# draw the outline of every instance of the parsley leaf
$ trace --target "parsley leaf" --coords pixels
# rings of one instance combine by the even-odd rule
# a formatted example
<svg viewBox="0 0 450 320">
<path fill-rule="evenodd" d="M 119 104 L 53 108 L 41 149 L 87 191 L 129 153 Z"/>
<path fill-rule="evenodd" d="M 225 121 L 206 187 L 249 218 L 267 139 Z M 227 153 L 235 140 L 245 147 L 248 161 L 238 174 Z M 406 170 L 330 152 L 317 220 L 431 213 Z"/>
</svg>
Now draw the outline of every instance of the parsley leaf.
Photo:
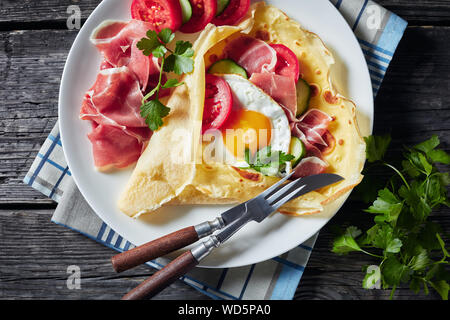
<svg viewBox="0 0 450 320">
<path fill-rule="evenodd" d="M 167 57 L 167 61 L 164 67 L 164 71 L 169 72 L 174 72 L 177 74 L 189 73 L 192 72 L 194 66 L 194 62 L 192 58 L 194 54 L 194 52 L 192 48 L 192 44 L 186 41 L 177 41 L 176 45 L 175 50 L 171 55 Z"/>
<path fill-rule="evenodd" d="M 425 153 L 427 153 L 435 149 L 440 143 L 440 141 L 437 135 L 433 135 L 430 139 L 418 144 L 414 146 L 414 150 L 415 149 L 419 150 Z"/>
<path fill-rule="evenodd" d="M 391 256 L 384 260 L 381 266 L 383 285 L 384 288 L 398 286 L 402 280 L 407 280 L 405 279 L 408 275 L 408 267 L 400 262 L 395 256 Z"/>
<path fill-rule="evenodd" d="M 168 79 L 164 85 L 163 84 L 162 88 L 170 88 L 177 87 L 184 84 L 184 82 L 180 82 L 176 79 Z"/>
<path fill-rule="evenodd" d="M 155 131 L 159 129 L 163 124 L 162 118 L 168 115 L 171 110 L 163 104 L 157 99 L 144 103 L 141 107 L 141 116 L 145 119 L 147 124 L 151 130 Z"/>
<path fill-rule="evenodd" d="M 156 32 L 152 30 L 149 30 L 146 35 L 147 35 L 147 38 L 142 38 L 137 44 L 138 49 L 142 50 L 144 55 L 149 56 L 151 55 L 154 49 L 161 45 L 158 36 Z"/>
<path fill-rule="evenodd" d="M 162 30 L 161 31 L 158 35 L 159 40 L 163 43 L 166 44 L 170 43 L 175 38 L 175 34 L 168 28 L 166 28 Z"/>
<path fill-rule="evenodd" d="M 450 164 L 450 155 L 444 151 L 439 149 L 435 149 L 437 150 L 430 150 L 432 151 L 428 152 L 428 156 L 433 163 L 440 163 L 448 165 Z"/>
<path fill-rule="evenodd" d="M 366 210 L 364 211 L 377 214 L 381 214 L 383 215 L 378 215 L 375 219 L 376 222 L 380 222 L 384 221 L 391 222 L 395 225 L 397 219 L 403 207 L 403 202 L 388 189 L 384 188 L 378 192 L 378 198 L 374 201 L 372 206 L 371 206 Z"/>
<path fill-rule="evenodd" d="M 249 164 L 249 168 L 251 168 L 266 175 L 270 176 L 274 176 L 286 169 L 286 163 L 294 159 L 294 155 L 287 154 L 281 151 L 272 151 L 270 146 L 266 146 L 258 151 L 255 155 L 252 155 L 250 150 L 246 148 L 245 155 L 245 161 Z"/>
<path fill-rule="evenodd" d="M 356 251 L 362 251 L 362 250 L 356 241 L 355 238 L 359 236 L 363 232 L 354 226 L 350 226 L 338 237 L 334 240 L 333 245 L 332 251 L 338 254 L 345 254 L 349 252 Z"/>
<path fill-rule="evenodd" d="M 371 135 L 373 136 L 365 137 L 364 139 L 366 143 L 366 151 L 367 159 L 369 162 L 373 162 L 378 161 L 383 159 L 389 145 L 391 141 L 391 136 L 389 135 L 379 136 L 375 136 Z"/>
<path fill-rule="evenodd" d="M 443 300 L 448 300 L 448 295 L 450 287 L 447 281 L 441 280 L 436 282 L 431 282 L 430 284 L 441 296 Z"/>
</svg>

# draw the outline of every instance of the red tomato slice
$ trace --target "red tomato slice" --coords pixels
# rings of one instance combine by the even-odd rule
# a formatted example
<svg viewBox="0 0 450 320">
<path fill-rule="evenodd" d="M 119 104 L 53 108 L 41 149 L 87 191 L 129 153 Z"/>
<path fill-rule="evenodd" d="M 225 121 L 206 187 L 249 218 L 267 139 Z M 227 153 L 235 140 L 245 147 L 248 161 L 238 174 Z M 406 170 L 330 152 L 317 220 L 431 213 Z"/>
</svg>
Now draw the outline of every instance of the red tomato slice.
<svg viewBox="0 0 450 320">
<path fill-rule="evenodd" d="M 182 14 L 179 0 L 133 0 L 131 7 L 131 14 L 133 19 L 141 20 L 152 23 L 155 27 L 155 31 L 159 32 L 165 28 L 170 28 L 174 32 L 178 30 L 182 23 Z"/>
<path fill-rule="evenodd" d="M 271 44 L 271 46 L 277 53 L 277 64 L 275 68 L 275 73 L 279 75 L 288 76 L 294 78 L 295 82 L 297 82 L 299 78 L 300 72 L 300 66 L 299 61 L 295 53 L 290 49 L 286 46 L 281 44 Z"/>
<path fill-rule="evenodd" d="M 203 126 L 202 124 L 203 133 L 209 129 L 219 129 L 224 123 L 230 115 L 233 103 L 233 99 L 231 89 L 227 82 L 223 78 L 210 74 L 206 74 L 206 83 L 205 102 L 203 116 Z"/>
<path fill-rule="evenodd" d="M 203 30 L 207 24 L 211 22 L 215 15 L 217 11 L 217 0 L 189 0 L 192 7 L 192 15 L 189 21 L 181 26 L 180 31 L 187 33 L 194 33 Z"/>
<path fill-rule="evenodd" d="M 246 15 L 249 9 L 250 5 L 250 0 L 231 0 L 230 2 L 221 15 L 218 16 L 213 19 L 212 23 L 218 26 L 223 25 L 234 25 Z"/>
</svg>

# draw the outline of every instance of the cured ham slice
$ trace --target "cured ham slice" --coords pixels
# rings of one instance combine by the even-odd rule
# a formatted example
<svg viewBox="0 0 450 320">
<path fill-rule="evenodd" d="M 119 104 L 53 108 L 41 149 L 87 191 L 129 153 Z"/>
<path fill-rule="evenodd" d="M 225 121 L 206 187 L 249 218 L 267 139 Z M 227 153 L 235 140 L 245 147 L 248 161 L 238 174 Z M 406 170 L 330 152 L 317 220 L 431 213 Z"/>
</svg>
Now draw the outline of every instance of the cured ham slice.
<svg viewBox="0 0 450 320">
<path fill-rule="evenodd" d="M 119 67 L 129 64 L 131 53 L 130 49 L 133 43 L 136 39 L 140 40 L 141 38 L 145 37 L 148 30 L 153 29 L 153 24 L 138 20 L 132 20 L 128 22 L 110 20 L 106 20 L 99 25 L 92 33 L 90 39 L 91 41 L 103 55 L 108 62 L 114 66 Z"/>
<path fill-rule="evenodd" d="M 299 119 L 299 122 L 303 124 L 304 126 L 312 129 L 318 133 L 318 135 L 323 136 L 328 127 L 330 123 L 333 119 L 329 115 L 324 112 L 317 109 L 311 109 Z"/>
<path fill-rule="evenodd" d="M 107 63 L 113 67 L 117 67 L 128 66 L 136 75 L 139 79 L 142 91 L 146 91 L 149 76 L 159 74 L 160 69 L 159 60 L 152 56 L 146 56 L 136 46 L 140 39 L 146 36 L 146 32 L 154 26 L 141 20 L 132 20 L 128 22 L 108 20 L 98 26 L 93 32 L 91 36 L 91 41 L 103 55 L 104 59 L 101 68 Z"/>
<path fill-rule="evenodd" d="M 294 177 L 296 178 L 325 172 L 328 165 L 323 159 L 323 155 L 329 152 L 335 145 L 335 140 L 331 133 L 328 130 L 329 124 L 333 119 L 325 113 L 317 109 L 310 109 L 304 116 L 296 121 L 290 123 L 292 135 L 297 137 L 304 143 L 306 150 L 306 156 L 294 169 Z"/>
<path fill-rule="evenodd" d="M 283 76 L 271 73 L 253 73 L 250 79 L 250 81 L 263 90 L 267 94 L 270 96 L 283 107 L 286 109 L 287 113 L 295 115 L 297 107 L 297 102 L 296 85 L 294 80 L 290 77 Z"/>
<path fill-rule="evenodd" d="M 93 122 L 93 131 L 87 135 L 92 144 L 93 148 L 94 159 L 95 167 L 101 171 L 106 171 L 115 168 L 125 168 L 136 162 L 140 156 L 145 145 L 145 141 L 149 139 L 150 130 L 140 129 L 134 129 L 129 132 L 117 127 L 106 125 L 99 125 Z M 140 137 L 139 139 L 135 137 Z"/>
<path fill-rule="evenodd" d="M 143 55 L 142 51 L 137 48 L 138 39 L 133 41 L 131 47 L 131 51 L 130 62 L 128 65 L 129 69 L 136 75 L 140 82 L 141 90 L 144 92 L 147 88 L 150 76 L 159 77 L 160 67 L 158 59 L 152 56 L 147 56 Z M 156 83 L 158 82 L 150 84 L 152 85 L 151 89 L 158 84 Z"/>
<path fill-rule="evenodd" d="M 228 43 L 224 50 L 226 57 L 232 59 L 246 70 L 250 77 L 253 73 L 261 73 L 266 72 L 270 73 L 274 72 L 277 61 L 277 52 L 265 42 L 259 39 L 248 36 L 241 36 Z"/>
<path fill-rule="evenodd" d="M 101 70 L 98 75 L 96 81 L 90 90 L 86 95 L 80 113 L 80 118 L 84 120 L 92 120 L 100 124 L 119 126 L 136 127 L 147 127 L 145 121 L 140 115 L 140 108 L 143 97 L 138 81 L 132 72 L 125 66 L 120 68 L 113 68 Z"/>
<path fill-rule="evenodd" d="M 295 167 L 293 177 L 295 178 L 299 178 L 312 175 L 324 173 L 326 169 L 328 166 L 328 164 L 319 158 L 314 156 L 312 157 L 308 157 L 301 160 L 299 164 Z"/>
<path fill-rule="evenodd" d="M 327 130 L 329 123 L 333 120 L 330 116 L 323 112 L 317 109 L 311 109 L 301 118 L 295 123 L 295 126 L 304 133 L 305 136 L 309 143 L 316 144 L 323 146 L 327 146 L 327 142 L 322 138 Z"/>
</svg>

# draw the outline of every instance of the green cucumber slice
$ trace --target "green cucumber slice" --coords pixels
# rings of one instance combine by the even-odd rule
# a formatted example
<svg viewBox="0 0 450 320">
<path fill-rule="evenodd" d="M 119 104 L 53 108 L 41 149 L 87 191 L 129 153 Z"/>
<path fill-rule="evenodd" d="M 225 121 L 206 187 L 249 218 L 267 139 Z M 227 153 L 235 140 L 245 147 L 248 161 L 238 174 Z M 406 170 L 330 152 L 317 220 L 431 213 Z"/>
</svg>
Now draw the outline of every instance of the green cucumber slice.
<svg viewBox="0 0 450 320">
<path fill-rule="evenodd" d="M 229 4 L 230 0 L 217 0 L 217 9 L 216 16 L 218 16 L 223 13 L 223 12 Z"/>
<path fill-rule="evenodd" d="M 245 69 L 240 66 L 232 60 L 228 59 L 224 59 L 216 62 L 209 68 L 208 73 L 213 74 L 236 74 L 240 75 L 246 79 L 248 79 L 247 73 Z"/>
<path fill-rule="evenodd" d="M 291 162 L 292 163 L 292 167 L 294 168 L 306 154 L 306 149 L 303 143 L 300 139 L 296 137 L 292 137 L 291 139 L 290 146 L 290 154 L 295 157 L 294 158 Z"/>
<path fill-rule="evenodd" d="M 304 80 L 300 78 L 296 85 L 297 97 L 297 110 L 296 115 L 297 117 L 301 115 L 308 109 L 311 93 L 311 89 L 308 83 Z"/>
<path fill-rule="evenodd" d="M 183 24 L 189 21 L 192 16 L 192 7 L 189 1 L 190 0 L 179 0 L 180 2 L 181 9 L 182 13 L 182 22 Z"/>
<path fill-rule="evenodd" d="M 264 167 L 260 168 L 260 171 L 263 175 L 268 176 L 276 176 L 278 173 L 280 168 L 276 167 L 268 166 L 270 167 Z"/>
</svg>

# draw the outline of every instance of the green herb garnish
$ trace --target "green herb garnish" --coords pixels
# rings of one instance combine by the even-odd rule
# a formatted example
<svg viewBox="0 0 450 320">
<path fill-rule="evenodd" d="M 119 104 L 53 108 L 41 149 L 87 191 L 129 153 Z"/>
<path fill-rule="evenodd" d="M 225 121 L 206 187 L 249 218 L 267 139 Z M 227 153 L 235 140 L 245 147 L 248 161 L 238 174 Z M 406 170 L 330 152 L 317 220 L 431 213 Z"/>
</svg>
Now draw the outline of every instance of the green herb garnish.
<svg viewBox="0 0 450 320">
<path fill-rule="evenodd" d="M 411 148 L 405 148 L 404 158 L 399 169 L 383 160 L 391 140 L 389 135 L 383 136 L 371 136 L 365 139 L 367 146 L 367 164 L 363 173 L 367 176 L 356 190 L 365 195 L 364 200 L 369 200 L 368 192 L 376 185 L 373 178 L 370 174 L 375 167 L 381 165 L 395 172 L 394 176 L 387 181 L 373 198 L 371 206 L 365 211 L 374 215 L 374 225 L 364 232 L 352 225 L 344 231 L 340 230 L 338 236 L 334 239 L 332 251 L 338 254 L 346 254 L 350 252 L 359 252 L 367 254 L 379 260 L 376 268 L 365 266 L 366 273 L 363 283 L 363 288 L 370 288 L 378 282 L 385 289 L 391 288 L 391 299 L 398 285 L 405 283 L 409 284 L 410 289 L 417 293 L 422 289 L 427 295 L 430 287 L 434 288 L 444 300 L 448 300 L 450 273 L 448 272 L 449 254 L 442 239 L 443 233 L 439 224 L 427 220 L 433 210 L 441 205 L 450 206 L 447 187 L 450 183 L 449 174 L 440 172 L 436 166 L 437 163 L 450 165 L 450 155 L 437 147 L 441 143 L 436 136 Z"/>
<path fill-rule="evenodd" d="M 175 39 L 175 34 L 168 28 L 167 28 L 158 33 L 152 30 L 147 31 L 147 37 L 142 39 L 137 43 L 137 47 L 147 56 L 152 55 L 157 58 L 161 58 L 161 69 L 157 86 L 152 90 L 143 98 L 141 108 L 141 115 L 145 120 L 150 129 L 154 131 L 158 130 L 163 124 L 163 118 L 169 114 L 170 109 L 159 100 L 159 92 L 161 88 L 166 89 L 180 86 L 185 83 L 174 79 L 169 79 L 162 85 L 162 76 L 163 72 L 173 72 L 180 75 L 192 72 L 194 67 L 194 60 L 193 62 L 194 51 L 190 42 L 184 41 L 177 41 L 174 51 L 171 50 L 166 46 Z"/>
<path fill-rule="evenodd" d="M 286 169 L 286 163 L 294 159 L 294 155 L 287 154 L 281 151 L 272 151 L 270 145 L 261 149 L 253 155 L 249 149 L 246 149 L 245 154 L 245 161 L 249 164 L 249 168 L 253 169 L 264 174 L 268 176 L 275 176 Z"/>
</svg>

